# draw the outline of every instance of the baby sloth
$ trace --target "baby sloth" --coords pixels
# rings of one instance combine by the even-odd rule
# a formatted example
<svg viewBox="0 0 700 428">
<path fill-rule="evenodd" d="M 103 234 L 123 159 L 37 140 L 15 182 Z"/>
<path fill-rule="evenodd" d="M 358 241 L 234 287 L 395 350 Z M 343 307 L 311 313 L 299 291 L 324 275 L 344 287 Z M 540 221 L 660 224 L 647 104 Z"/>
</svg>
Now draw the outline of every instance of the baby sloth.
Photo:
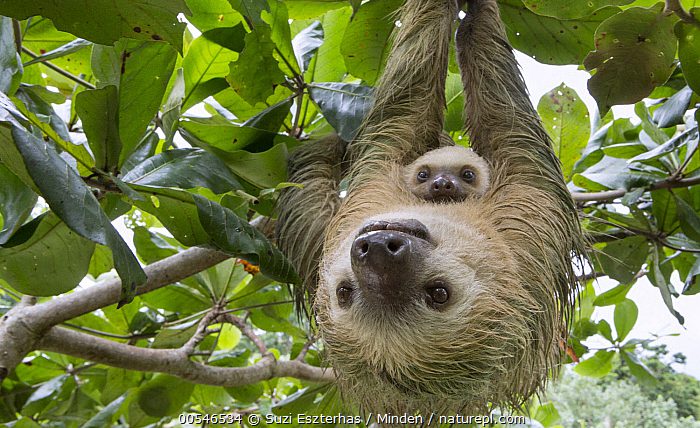
<svg viewBox="0 0 700 428">
<path fill-rule="evenodd" d="M 427 201 L 445 203 L 462 201 L 470 196 L 479 197 L 484 195 L 488 189 L 490 182 L 489 166 L 486 161 L 471 149 L 459 146 L 449 146 L 429 151 L 404 168 L 406 184 L 411 192 L 418 197 Z"/>
</svg>

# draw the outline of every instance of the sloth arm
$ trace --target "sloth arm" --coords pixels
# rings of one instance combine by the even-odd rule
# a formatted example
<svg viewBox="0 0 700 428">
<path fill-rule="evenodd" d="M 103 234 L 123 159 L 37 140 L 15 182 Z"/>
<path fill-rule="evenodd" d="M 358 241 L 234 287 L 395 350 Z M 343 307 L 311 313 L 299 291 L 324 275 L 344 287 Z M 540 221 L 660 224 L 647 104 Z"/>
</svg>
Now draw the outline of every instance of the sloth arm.
<svg viewBox="0 0 700 428">
<path fill-rule="evenodd" d="M 288 164 L 288 181 L 295 183 L 302 184 L 303 188 L 291 187 L 283 191 L 278 202 L 278 217 L 276 225 L 277 245 L 290 260 L 304 282 L 304 287 L 295 287 L 296 302 L 303 304 L 305 290 L 313 291 L 317 280 L 318 263 L 321 258 L 325 232 L 330 221 L 340 205 L 338 190 L 342 167 L 341 163 L 346 144 L 335 134 L 321 140 L 308 143 L 296 150 L 290 157 Z"/>
<path fill-rule="evenodd" d="M 465 106 L 466 126 L 474 150 L 509 175 L 519 175 L 523 183 L 530 183 L 546 190 L 566 191 L 558 161 L 551 148 L 551 141 L 529 99 L 528 91 L 499 16 L 496 0 L 470 0 L 468 12 L 457 30 L 456 41 L 458 61 L 460 66 L 466 99 Z"/>
<path fill-rule="evenodd" d="M 449 44 L 453 21 L 456 16 L 457 8 L 454 0 L 407 0 L 401 11 L 400 19 L 401 25 L 396 31 L 392 51 L 374 93 L 374 102 L 355 141 L 349 147 L 349 159 L 353 166 L 351 174 L 354 178 L 359 174 L 382 170 L 387 160 L 408 163 L 428 150 L 439 147 L 439 140 L 443 125 L 445 102 L 445 83 L 449 53 Z"/>
<path fill-rule="evenodd" d="M 551 147 L 551 141 L 529 99 L 528 92 L 506 35 L 495 0 L 470 0 L 468 13 L 459 26 L 456 37 L 457 57 L 460 66 L 466 99 L 465 104 L 466 126 L 474 150 L 489 161 L 493 169 L 491 219 L 510 244 L 522 272 L 536 271 L 541 273 L 528 278 L 525 274 L 523 280 L 543 284 L 554 289 L 558 302 L 545 305 L 558 306 L 561 312 L 568 315 L 576 286 L 571 257 L 580 260 L 585 257 L 585 247 L 575 206 L 563 179 L 559 163 Z M 543 302 L 550 298 L 546 288 L 541 296 Z"/>
</svg>

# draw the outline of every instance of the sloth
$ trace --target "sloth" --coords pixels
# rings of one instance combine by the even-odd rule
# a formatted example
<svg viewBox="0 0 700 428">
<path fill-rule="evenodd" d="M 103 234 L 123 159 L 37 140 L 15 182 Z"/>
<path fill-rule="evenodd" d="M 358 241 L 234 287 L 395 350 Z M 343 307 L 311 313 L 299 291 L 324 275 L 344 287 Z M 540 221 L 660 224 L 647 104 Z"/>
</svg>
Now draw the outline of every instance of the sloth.
<svg viewBox="0 0 700 428">
<path fill-rule="evenodd" d="M 562 357 L 558 342 L 565 338 L 577 288 L 574 263 L 584 261 L 584 242 L 575 206 L 568 191 L 548 136 L 530 102 L 526 88 L 501 23 L 496 0 L 472 0 L 456 34 L 457 57 L 465 93 L 465 127 L 475 151 L 490 167 L 490 189 L 480 197 L 447 203 L 425 203 L 409 191 L 395 166 L 408 165 L 443 144 L 445 85 L 453 23 L 461 5 L 452 0 L 406 0 L 387 63 L 374 93 L 374 101 L 355 139 L 346 144 L 335 135 L 303 146 L 289 158 L 289 179 L 305 187 L 287 189 L 279 196 L 276 241 L 303 278 L 303 287 L 296 287 L 298 301 L 308 302 L 324 346 L 326 361 L 334 368 L 340 393 L 347 403 L 368 412 L 430 412 L 479 414 L 493 406 L 516 407 L 542 389 Z M 348 196 L 338 197 L 341 181 Z"/>
<path fill-rule="evenodd" d="M 405 184 L 414 195 L 424 200 L 432 202 L 460 202 L 469 197 L 476 197 L 483 196 L 488 189 L 490 172 L 486 161 L 470 149 L 459 146 L 451 146 L 432 150 L 417 159 L 412 163 L 404 168 L 403 175 Z"/>
</svg>

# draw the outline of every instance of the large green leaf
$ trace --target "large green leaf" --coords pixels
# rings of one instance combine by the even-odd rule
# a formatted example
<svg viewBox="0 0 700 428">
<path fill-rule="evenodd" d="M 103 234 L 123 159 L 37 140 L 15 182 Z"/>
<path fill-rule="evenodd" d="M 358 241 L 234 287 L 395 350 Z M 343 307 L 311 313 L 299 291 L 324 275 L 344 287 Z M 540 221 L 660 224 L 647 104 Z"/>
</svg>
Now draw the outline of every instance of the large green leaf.
<svg viewBox="0 0 700 428">
<path fill-rule="evenodd" d="M 188 6 L 191 12 L 187 19 L 192 24 L 198 29 L 203 32 L 216 28 L 232 27 L 240 23 L 243 18 L 241 14 L 233 8 L 228 0 L 186 0 Z"/>
<path fill-rule="evenodd" d="M 269 242 L 262 233 L 237 216 L 230 210 L 205 198 L 198 195 L 194 195 L 200 220 L 204 228 L 212 239 L 212 243 L 221 250 L 260 266 L 261 272 L 273 279 L 281 282 L 298 283 L 299 279 L 292 267 L 282 253 Z"/>
<path fill-rule="evenodd" d="M 290 77 L 296 76 L 300 74 L 300 68 L 295 55 L 291 39 L 291 34 L 287 9 L 283 2 L 276 0 L 267 0 L 269 10 L 263 10 L 260 17 L 270 26 L 270 37 L 275 45 L 274 56 L 277 60 L 280 68 L 284 74 Z"/>
<path fill-rule="evenodd" d="M 590 15 L 594 12 L 606 6 L 622 6 L 633 2 L 635 0 L 574 0 L 570 1 L 552 0 L 523 0 L 523 2 L 528 9 L 537 14 L 563 19 L 572 19 L 584 17 Z"/>
<path fill-rule="evenodd" d="M 73 231 L 94 242 L 108 246 L 112 250 L 116 269 L 122 280 L 122 291 L 119 304 L 129 303 L 133 298 L 137 286 L 145 282 L 147 278 L 136 258 L 122 238 L 114 228 L 91 191 L 77 174 L 59 155 L 51 145 L 18 128 L 14 128 L 12 133 L 15 143 L 22 155 L 30 175 L 51 208 Z"/>
<path fill-rule="evenodd" d="M 122 143 L 122 150 L 119 160 L 120 166 L 137 146 L 146 132 L 146 128 L 156 115 L 161 105 L 166 88 L 174 69 L 177 53 L 170 47 L 162 43 L 150 42 L 120 41 L 113 47 L 102 47 L 96 46 L 93 50 L 93 67 L 101 85 L 115 84 L 119 91 L 119 136 Z M 102 125 L 107 128 L 108 123 Z"/>
<path fill-rule="evenodd" d="M 531 56 L 540 62 L 547 64 L 579 64 L 587 54 L 594 46 L 593 40 L 595 29 L 605 20 L 619 12 L 617 7 L 607 7 L 582 17 L 569 20 L 564 20 L 535 14 L 524 6 L 519 0 L 505 0 L 499 3 L 502 18 L 505 25 L 509 40 L 513 47 Z"/>
<path fill-rule="evenodd" d="M 448 73 L 446 84 L 446 94 L 447 110 L 445 114 L 445 118 L 444 129 L 449 132 L 461 132 L 464 127 L 463 113 L 465 100 L 463 86 L 460 74 Z"/>
<path fill-rule="evenodd" d="M 685 201 L 674 194 L 681 229 L 687 237 L 700 243 L 700 217 L 695 209 Z"/>
<path fill-rule="evenodd" d="M 543 95 L 538 104 L 537 109 L 543 124 L 552 139 L 554 150 L 561 163 L 564 178 L 568 181 L 571 177 L 574 164 L 581 156 L 582 150 L 586 147 L 590 133 L 589 114 L 586 106 L 574 90 L 563 84 Z"/>
<path fill-rule="evenodd" d="M 323 43 L 324 39 L 324 34 L 322 24 L 318 21 L 316 21 L 308 27 L 298 33 L 291 42 L 294 49 L 294 53 L 301 68 L 301 72 L 304 73 L 308 68 L 314 54 Z"/>
<path fill-rule="evenodd" d="M 111 45 L 122 37 L 145 40 L 164 40 L 176 47 L 178 51 L 182 52 L 182 35 L 186 24 L 178 21 L 177 13 L 190 13 L 183 0 L 150 0 L 146 2 L 135 0 L 94 0 L 87 5 L 82 0 L 66 0 L 59 2 L 48 0 L 34 0 L 30 2 L 19 0 L 7 0 L 0 3 L 0 14 L 22 20 L 34 15 L 40 15 L 51 19 L 58 28 L 99 44 Z"/>
<path fill-rule="evenodd" d="M 653 114 L 653 120 L 657 123 L 659 128 L 664 128 L 683 123 L 683 117 L 690 103 L 693 92 L 689 86 L 686 86 L 663 103 L 663 105 L 656 109 Z M 700 38 L 700 33 L 698 35 Z"/>
<path fill-rule="evenodd" d="M 345 31 L 340 50 L 345 60 L 345 64 L 349 73 L 364 80 L 369 85 L 374 85 L 380 76 L 391 49 L 390 35 L 395 26 L 394 12 L 403 2 L 399 0 L 370 0 L 362 5 L 355 15 Z"/>
<path fill-rule="evenodd" d="M 245 35 L 245 47 L 236 61 L 229 64 L 229 74 L 225 77 L 231 87 L 245 100 L 249 103 L 254 104 L 259 101 L 263 101 L 274 92 L 274 87 L 284 81 L 284 75 L 278 66 L 277 60 L 273 56 L 276 47 L 271 35 L 271 31 L 268 26 L 260 25 L 252 32 Z"/>
<path fill-rule="evenodd" d="M 222 161 L 215 156 L 200 149 L 177 149 L 166 151 L 148 159 L 136 166 L 123 177 L 123 181 L 146 186 L 178 187 L 184 189 L 189 189 L 197 187 L 205 187 L 211 189 L 215 194 L 224 193 L 234 189 L 242 189 L 241 185 Z"/>
<path fill-rule="evenodd" d="M 352 10 L 349 6 L 344 8 L 331 11 L 324 15 L 321 22 L 323 30 L 323 43 L 318 49 L 316 56 L 316 60 L 312 62 L 311 68 L 312 78 L 306 81 L 323 82 L 328 82 L 341 81 L 346 72 L 346 68 L 341 49 L 342 42 L 346 29 L 349 24 Z M 294 9 L 290 5 L 290 10 Z"/>
<path fill-rule="evenodd" d="M 614 316 L 614 321 L 617 334 L 617 341 L 620 342 L 624 340 L 636 323 L 638 315 L 638 309 L 633 300 L 626 299 L 615 305 Z"/>
<path fill-rule="evenodd" d="M 346 83 L 315 83 L 308 88 L 311 96 L 323 113 L 327 121 L 334 127 L 341 138 L 346 141 L 352 141 L 357 133 L 364 118 L 372 103 L 372 88 L 361 85 Z"/>
<path fill-rule="evenodd" d="M 612 369 L 612 361 L 615 354 L 613 351 L 599 350 L 591 357 L 577 364 L 574 370 L 578 374 L 589 377 L 598 378 L 602 377 L 609 373 Z"/>
<path fill-rule="evenodd" d="M 598 256 L 598 259 L 604 273 L 610 277 L 622 283 L 628 283 L 632 281 L 641 268 L 647 257 L 649 250 L 644 237 L 636 236 L 635 236 L 611 242 L 606 245 Z"/>
<path fill-rule="evenodd" d="M 206 37 L 199 37 L 192 42 L 182 63 L 185 92 L 182 108 L 184 112 L 192 106 L 206 98 L 228 87 L 224 78 L 229 72 L 229 63 L 238 59 L 238 53 L 242 50 L 231 50 Z M 225 29 L 229 40 L 243 40 L 246 34 L 242 23 L 234 27 Z"/>
<path fill-rule="evenodd" d="M 649 95 L 655 87 L 666 82 L 675 67 L 674 61 L 676 52 L 676 38 L 673 32 L 673 27 L 677 20 L 674 16 L 663 13 L 661 5 L 646 9 L 634 7 L 613 16 L 605 21 L 596 29 L 595 40 L 596 49 L 585 58 L 584 63 L 587 70 L 597 70 L 588 83 L 589 90 L 597 102 L 602 115 L 614 105 L 634 103 Z"/>
<path fill-rule="evenodd" d="M 37 195 L 3 164 L 0 162 L 0 247 L 4 244 L 22 224 L 27 218 L 31 212 L 37 201 Z"/>
<path fill-rule="evenodd" d="M 94 243 L 80 236 L 73 231 L 53 213 L 46 213 L 23 226 L 6 244 L 6 248 L 0 248 L 0 277 L 18 291 L 25 294 L 39 296 L 49 296 L 61 294 L 76 287 L 86 274 L 95 247 Z"/>
<path fill-rule="evenodd" d="M 689 85 L 696 93 L 700 93 L 700 64 L 697 60 L 700 56 L 700 26 L 679 21 L 675 27 L 675 34 L 678 38 L 679 52 L 679 57 L 684 76 Z M 700 14 L 700 8 L 693 8 L 691 12 L 697 18 Z"/>
<path fill-rule="evenodd" d="M 163 374 L 156 374 L 150 381 L 139 387 L 137 394 L 137 400 L 139 405 L 144 412 L 150 416 L 161 418 L 162 417 L 175 414 L 179 412 L 184 404 L 190 399 L 194 384 L 175 377 Z"/>
<path fill-rule="evenodd" d="M 119 156 L 121 151 L 121 142 L 119 136 L 119 107 L 118 90 L 112 84 L 100 89 L 82 91 L 75 96 L 75 109 L 81 119 L 82 125 L 95 158 L 96 166 L 105 171 L 114 171 L 118 165 Z"/>
<path fill-rule="evenodd" d="M 0 92 L 8 94 L 13 94 L 19 85 L 22 75 L 23 67 L 17 49 L 15 42 L 15 35 L 11 19 L 6 17 L 0 16 Z"/>
<path fill-rule="evenodd" d="M 670 263 L 662 263 L 664 257 L 663 250 L 658 247 L 652 252 L 652 256 L 649 261 L 649 273 L 647 276 L 652 284 L 659 289 L 664 303 L 671 314 L 677 319 L 680 324 L 684 324 L 684 317 L 677 311 L 673 308 L 673 295 L 677 294 L 670 281 L 670 277 L 672 272 Z"/>
</svg>

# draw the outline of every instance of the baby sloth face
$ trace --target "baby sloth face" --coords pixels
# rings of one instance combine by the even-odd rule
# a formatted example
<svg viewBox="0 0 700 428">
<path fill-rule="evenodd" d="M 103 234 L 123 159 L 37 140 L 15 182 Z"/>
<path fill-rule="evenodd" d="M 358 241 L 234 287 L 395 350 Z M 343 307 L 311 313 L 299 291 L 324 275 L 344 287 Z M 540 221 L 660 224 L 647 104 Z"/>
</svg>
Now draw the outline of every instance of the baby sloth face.
<svg viewBox="0 0 700 428">
<path fill-rule="evenodd" d="M 410 191 L 418 197 L 427 201 L 445 203 L 460 202 L 469 197 L 479 197 L 484 195 L 488 189 L 490 178 L 489 167 L 485 160 L 470 149 L 459 146 L 450 146 L 429 151 L 409 165 L 405 167 L 405 181 Z"/>
</svg>

